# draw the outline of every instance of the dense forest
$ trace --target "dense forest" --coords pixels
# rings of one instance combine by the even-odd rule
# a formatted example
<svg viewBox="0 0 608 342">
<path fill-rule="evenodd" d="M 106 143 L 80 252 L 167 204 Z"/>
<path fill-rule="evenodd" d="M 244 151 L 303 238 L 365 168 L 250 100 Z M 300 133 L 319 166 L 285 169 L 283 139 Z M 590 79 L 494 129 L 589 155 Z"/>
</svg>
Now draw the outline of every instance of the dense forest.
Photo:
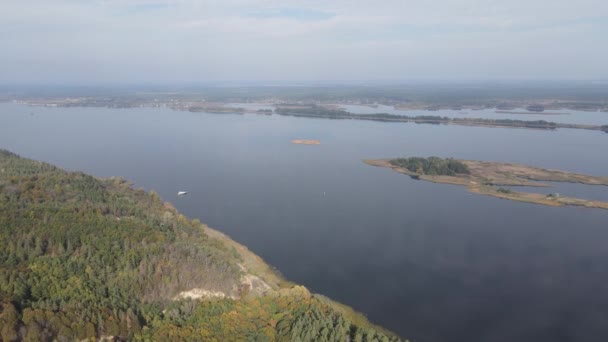
<svg viewBox="0 0 608 342">
<path fill-rule="evenodd" d="M 78 172 L 67 172 L 48 164 L 22 158 L 7 151 L 0 150 L 0 300 L 0 341 L 54 341 L 95 340 L 103 337 L 118 340 L 250 341 L 400 341 L 398 337 L 369 323 L 363 316 L 322 296 L 310 294 L 305 288 L 287 282 L 266 284 L 263 292 L 257 292 L 244 279 L 259 276 L 259 282 L 264 282 L 264 274 L 252 274 L 244 266 L 246 257 L 233 241 L 217 238 L 218 234 L 196 220 L 189 220 L 153 192 L 133 189 L 131 184 L 119 178 L 100 179 Z M 194 299 L 181 295 L 192 289 L 213 294 Z"/>
<path fill-rule="evenodd" d="M 419 157 L 412 157 L 410 158 L 400 158 L 391 160 L 390 163 L 396 166 L 405 168 L 412 172 L 423 175 L 443 175 L 452 176 L 460 174 L 468 174 L 470 173 L 467 165 L 457 160 L 449 158 L 448 159 L 444 159 L 436 157 L 423 158 Z"/>
</svg>

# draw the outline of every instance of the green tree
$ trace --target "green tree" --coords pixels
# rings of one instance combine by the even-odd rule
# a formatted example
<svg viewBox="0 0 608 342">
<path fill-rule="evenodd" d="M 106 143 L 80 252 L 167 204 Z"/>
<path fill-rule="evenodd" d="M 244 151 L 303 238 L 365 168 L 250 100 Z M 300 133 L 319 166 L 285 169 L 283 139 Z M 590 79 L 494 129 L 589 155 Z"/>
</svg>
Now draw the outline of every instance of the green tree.
<svg viewBox="0 0 608 342">
<path fill-rule="evenodd" d="M 20 319 L 19 318 L 19 314 L 15 307 L 12 303 L 6 303 L 2 305 L 2 310 L 0 314 L 0 336 L 2 337 L 2 341 L 14 341 L 18 339 L 18 328 Z"/>
</svg>

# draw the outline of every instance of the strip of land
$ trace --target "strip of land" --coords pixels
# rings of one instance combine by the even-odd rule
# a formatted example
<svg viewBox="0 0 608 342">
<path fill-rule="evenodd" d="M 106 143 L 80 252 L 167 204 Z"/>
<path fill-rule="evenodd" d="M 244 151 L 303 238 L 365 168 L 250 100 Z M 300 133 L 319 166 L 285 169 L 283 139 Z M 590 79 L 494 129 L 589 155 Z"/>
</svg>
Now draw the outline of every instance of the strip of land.
<svg viewBox="0 0 608 342">
<path fill-rule="evenodd" d="M 495 110 L 495 113 L 508 114 L 512 114 L 531 115 L 570 115 L 570 113 L 547 112 L 540 112 L 520 111 L 500 110 Z"/>
<path fill-rule="evenodd" d="M 563 115 L 569 113 L 545 112 L 545 110 L 561 110 L 566 109 L 590 111 L 608 111 L 605 101 L 597 102 L 565 102 L 545 100 L 540 101 L 522 100 L 501 101 L 489 100 L 479 102 L 475 101 L 468 104 L 445 102 L 411 101 L 410 99 L 390 100 L 385 97 L 380 101 L 370 102 L 361 98 L 342 98 L 340 102 L 320 96 L 306 95 L 304 100 L 278 96 L 255 97 L 257 104 L 275 107 L 275 109 L 239 108 L 227 104 L 241 102 L 252 103 L 250 97 L 242 98 L 242 94 L 226 97 L 219 97 L 208 100 L 202 94 L 190 93 L 164 93 L 139 93 L 135 96 L 131 95 L 97 97 L 93 96 L 81 97 L 26 97 L 22 99 L 13 99 L 14 102 L 36 106 L 65 107 L 106 107 L 115 108 L 160 107 L 197 112 L 224 114 L 237 114 L 252 113 L 262 115 L 270 115 L 275 114 L 288 116 L 335 119 L 366 120 L 386 122 L 410 122 L 419 124 L 454 125 L 484 127 L 500 127 L 551 130 L 566 128 L 608 132 L 608 125 L 567 124 L 538 120 L 487 119 L 479 118 L 453 118 L 430 115 L 410 116 L 385 113 L 357 114 L 346 111 L 341 106 L 345 104 L 365 105 L 375 109 L 381 104 L 404 110 L 420 110 L 435 111 L 444 109 L 457 110 L 469 109 L 474 110 L 495 108 L 498 113 L 548 115 Z M 517 108 L 526 108 L 526 112 L 517 110 Z"/>
<path fill-rule="evenodd" d="M 593 208 L 608 209 L 608 202 L 567 197 L 556 194 L 546 194 L 518 192 L 500 186 L 521 186 L 544 187 L 551 186 L 541 182 L 563 182 L 602 186 L 608 186 L 608 177 L 587 175 L 556 170 L 545 169 L 517 164 L 436 158 L 409 158 L 387 159 L 363 160 L 367 165 L 390 168 L 397 172 L 405 174 L 413 178 L 438 183 L 466 186 L 470 192 L 510 200 L 554 206 L 579 206 Z"/>
<path fill-rule="evenodd" d="M 326 108 L 321 106 L 299 106 L 285 106 L 276 108 L 275 113 L 279 115 L 302 117 L 337 119 L 366 120 L 388 122 L 409 122 L 421 124 L 452 125 L 487 127 L 530 128 L 528 129 L 555 130 L 560 128 L 581 129 L 608 132 L 608 125 L 601 126 L 597 125 L 575 124 L 571 124 L 551 122 L 543 120 L 523 120 L 501 119 L 465 118 L 453 118 L 437 116 L 408 116 L 384 113 L 370 114 L 355 114 L 339 109 Z"/>
</svg>

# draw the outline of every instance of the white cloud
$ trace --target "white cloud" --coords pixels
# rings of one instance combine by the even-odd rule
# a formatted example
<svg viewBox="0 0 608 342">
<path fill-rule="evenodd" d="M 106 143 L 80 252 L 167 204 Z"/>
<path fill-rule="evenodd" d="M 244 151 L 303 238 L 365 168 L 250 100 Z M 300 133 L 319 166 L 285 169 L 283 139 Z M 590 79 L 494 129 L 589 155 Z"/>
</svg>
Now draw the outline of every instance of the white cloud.
<svg viewBox="0 0 608 342">
<path fill-rule="evenodd" d="M 608 32 L 608 1 L 600 0 L 500 0 L 439 0 L 431 2 L 418 0 L 346 1 L 297 0 L 288 2 L 276 0 L 89 0 L 23 0 L 0 4 L 0 43 L 4 47 L 0 59 L 0 81 L 60 79 L 86 81 L 139 81 L 152 80 L 193 81 L 210 78 L 251 79 L 361 79 L 414 77 L 481 78 L 535 77 L 544 78 L 608 78 L 608 72 L 602 61 L 608 59 L 608 48 L 604 42 Z M 331 14 L 308 20 L 298 19 L 298 12 Z M 273 13 L 268 17 L 251 13 Z"/>
</svg>

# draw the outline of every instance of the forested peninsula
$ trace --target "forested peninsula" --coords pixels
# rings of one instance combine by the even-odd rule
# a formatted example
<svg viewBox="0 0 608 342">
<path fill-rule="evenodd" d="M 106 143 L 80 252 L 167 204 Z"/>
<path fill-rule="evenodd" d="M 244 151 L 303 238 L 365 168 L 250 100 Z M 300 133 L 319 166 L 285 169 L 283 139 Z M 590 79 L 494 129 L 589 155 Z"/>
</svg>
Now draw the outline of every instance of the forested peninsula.
<svg viewBox="0 0 608 342">
<path fill-rule="evenodd" d="M 519 192 L 506 187 L 522 186 L 535 187 L 548 187 L 541 182 L 562 182 L 601 186 L 608 186 L 608 176 L 594 176 L 556 170 L 550 170 L 517 164 L 464 160 L 460 160 L 449 158 L 445 159 L 436 157 L 423 158 L 419 157 L 405 158 L 364 160 L 365 163 L 374 166 L 389 168 L 397 172 L 408 175 L 414 179 L 440 183 L 465 186 L 470 192 L 509 200 L 554 206 L 578 206 L 590 208 L 608 209 L 608 202 L 567 197 L 554 193 L 546 195 L 537 193 Z"/>
<path fill-rule="evenodd" d="M 368 322 L 366 318 L 347 307 L 283 279 L 260 258 L 223 234 L 182 215 L 170 204 L 162 201 L 156 193 L 134 189 L 130 183 L 120 178 L 100 179 L 78 172 L 68 172 L 46 163 L 25 159 L 5 150 L 0 150 L 0 291 L 0 336 L 2 341 L 94 341 L 98 340 L 187 341 L 402 341 L 399 337 Z"/>
</svg>

